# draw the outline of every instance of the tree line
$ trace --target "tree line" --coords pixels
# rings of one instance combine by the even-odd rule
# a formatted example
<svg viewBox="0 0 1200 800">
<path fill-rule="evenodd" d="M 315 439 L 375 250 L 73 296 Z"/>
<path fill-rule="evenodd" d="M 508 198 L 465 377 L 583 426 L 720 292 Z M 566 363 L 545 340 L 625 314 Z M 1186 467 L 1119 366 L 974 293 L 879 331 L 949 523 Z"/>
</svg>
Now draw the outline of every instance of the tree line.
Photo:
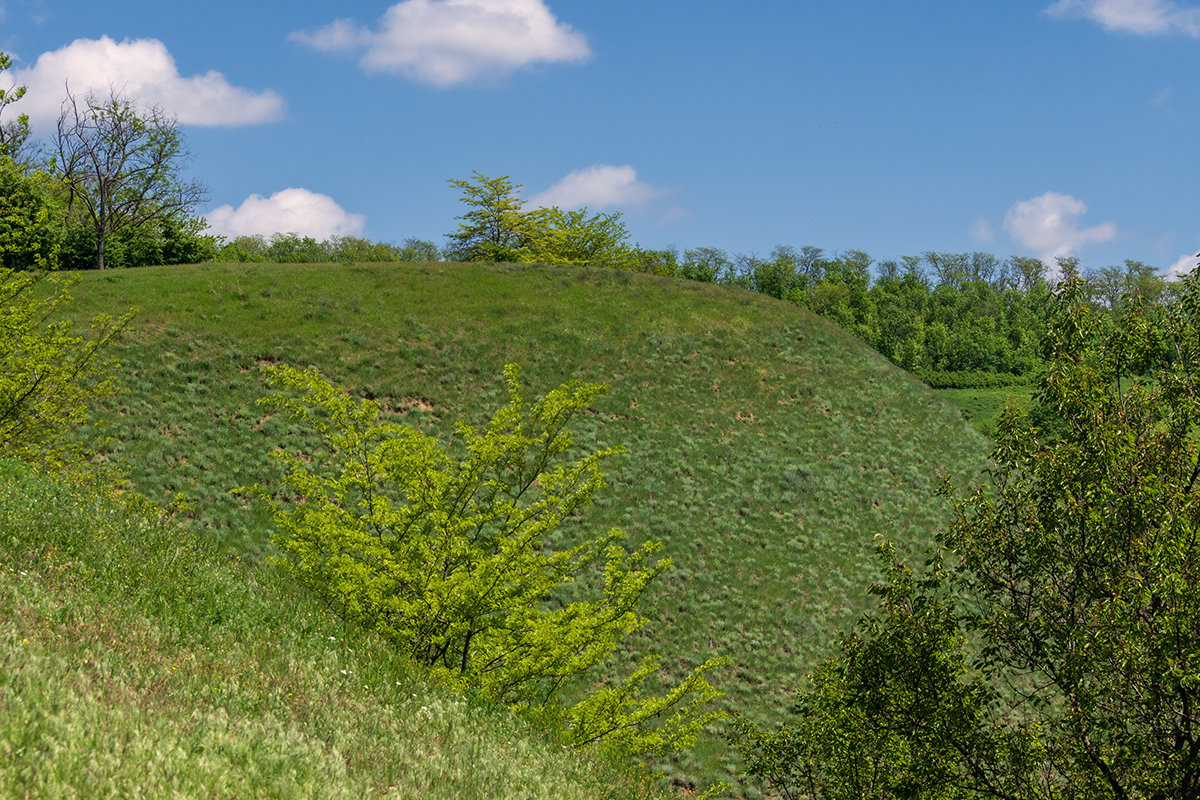
<svg viewBox="0 0 1200 800">
<path fill-rule="evenodd" d="M 466 207 L 457 230 L 448 234 L 444 257 L 461 261 L 509 261 L 585 265 L 628 270 L 737 287 L 802 306 L 854 333 L 897 365 L 920 376 L 936 388 L 980 388 L 1028 383 L 1043 363 L 1042 341 L 1046 333 L 1047 315 L 1056 280 L 1041 259 L 1019 256 L 1002 259 L 985 252 L 963 253 L 930 252 L 877 262 L 858 249 L 829 255 L 821 247 L 777 245 L 767 257 L 731 253 L 715 247 L 651 249 L 632 243 L 619 212 L 592 214 L 587 209 L 527 208 L 518 185 L 507 176 L 489 177 L 475 171 L 470 180 L 451 180 Z M 1147 264 L 1128 260 L 1121 267 L 1106 267 L 1081 276 L 1083 290 L 1091 306 L 1117 316 L 1132 297 L 1158 302 L 1177 290 Z M 1056 263 L 1057 274 L 1080 274 L 1079 260 L 1065 257 Z"/>
</svg>

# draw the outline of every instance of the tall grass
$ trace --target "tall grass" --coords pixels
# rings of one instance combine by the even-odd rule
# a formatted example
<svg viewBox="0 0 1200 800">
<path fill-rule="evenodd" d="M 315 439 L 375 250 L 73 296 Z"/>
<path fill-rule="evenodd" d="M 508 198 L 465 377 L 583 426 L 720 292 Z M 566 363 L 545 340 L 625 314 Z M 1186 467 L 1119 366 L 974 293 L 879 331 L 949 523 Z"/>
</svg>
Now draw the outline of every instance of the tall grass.
<svg viewBox="0 0 1200 800">
<path fill-rule="evenodd" d="M 235 557 L 215 552 L 201 537 L 121 497 L 43 479 L 5 461 L 0 464 L 0 796 L 15 798 L 105 797 L 270 798 L 645 798 L 655 794 L 633 778 L 567 751 L 552 737 L 495 708 L 431 684 L 372 637 L 342 627 L 263 566 L 251 568 Z"/>
<path fill-rule="evenodd" d="M 609 487 L 577 526 L 625 528 L 632 542 L 660 539 L 678 567 L 657 589 L 644 610 L 652 621 L 626 656 L 658 651 L 678 675 L 715 655 L 731 655 L 734 665 L 722 680 L 727 706 L 767 724 L 783 716 L 792 690 L 833 640 L 869 603 L 866 587 L 877 575 L 872 546 L 876 534 L 918 553 L 949 511 L 934 491 L 945 474 L 964 482 L 982 465 L 987 445 L 954 408 L 843 331 L 795 306 L 728 288 L 612 271 L 539 267 L 436 264 L 423 266 L 219 265 L 86 274 L 76 292 L 80 316 L 138 305 L 142 310 L 120 352 L 128 394 L 105 411 L 114 444 L 105 456 L 126 469 L 134 486 L 159 500 L 182 497 L 204 545 L 254 560 L 269 551 L 270 522 L 260 510 L 227 493 L 234 486 L 273 479 L 272 448 L 307 449 L 303 433 L 254 405 L 264 389 L 256 365 L 281 361 L 316 366 L 355 393 L 377 397 L 400 420 L 448 439 L 457 420 L 480 423 L 504 400 L 502 365 L 517 361 L 534 394 L 572 378 L 607 383 L 611 388 L 575 433 L 582 448 L 624 444 L 630 452 L 609 468 Z M 737 772 L 733 756 L 718 735 L 676 760 L 658 765 L 673 781 L 699 787 Z"/>
</svg>

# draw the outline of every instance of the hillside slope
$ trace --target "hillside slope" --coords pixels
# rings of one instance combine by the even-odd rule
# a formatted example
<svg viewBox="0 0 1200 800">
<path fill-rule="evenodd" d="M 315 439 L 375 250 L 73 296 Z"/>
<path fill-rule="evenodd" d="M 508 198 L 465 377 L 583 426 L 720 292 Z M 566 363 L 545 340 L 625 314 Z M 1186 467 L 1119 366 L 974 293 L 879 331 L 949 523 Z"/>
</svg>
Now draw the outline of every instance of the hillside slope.
<svg viewBox="0 0 1200 800">
<path fill-rule="evenodd" d="M 224 798 L 478 798 L 645 798 L 653 796 L 627 778 L 577 756 L 509 714 L 434 686 L 370 636 L 347 630 L 313 604 L 295 600 L 288 585 L 266 568 L 253 569 L 214 552 L 190 532 L 112 494 L 52 482 L 0 459 L 0 779 L 0 795 L 6 798 L 135 797 Z"/>
<path fill-rule="evenodd" d="M 622 527 L 634 542 L 659 538 L 678 567 L 644 609 L 653 622 L 636 647 L 660 652 L 678 672 L 717 654 L 731 655 L 735 666 L 721 679 L 729 705 L 763 721 L 777 719 L 801 673 L 825 653 L 832 636 L 862 612 L 875 568 L 871 542 L 879 534 L 918 550 L 946 517 L 946 503 L 933 494 L 943 474 L 966 480 L 983 462 L 987 445 L 953 408 L 850 335 L 792 305 L 720 287 L 618 272 L 525 266 L 435 265 L 215 265 L 87 274 L 75 292 L 81 315 L 140 306 L 141 312 L 119 353 L 129 393 L 109 410 L 110 459 L 125 464 L 136 487 L 156 498 L 186 495 L 209 541 L 252 556 L 268 550 L 269 527 L 261 511 L 227 495 L 229 488 L 272 477 L 271 449 L 305 447 L 298 433 L 254 405 L 264 389 L 255 365 L 280 361 L 318 367 L 355 393 L 373 396 L 404 421 L 449 436 L 455 421 L 482 422 L 504 399 L 501 367 L 518 362 L 533 394 L 574 378 L 612 385 L 576 434 L 581 446 L 623 444 L 630 452 L 610 465 L 608 489 L 579 525 Z M 666 771 L 681 783 L 698 785 L 734 768 L 726 747 L 715 736 Z"/>
</svg>

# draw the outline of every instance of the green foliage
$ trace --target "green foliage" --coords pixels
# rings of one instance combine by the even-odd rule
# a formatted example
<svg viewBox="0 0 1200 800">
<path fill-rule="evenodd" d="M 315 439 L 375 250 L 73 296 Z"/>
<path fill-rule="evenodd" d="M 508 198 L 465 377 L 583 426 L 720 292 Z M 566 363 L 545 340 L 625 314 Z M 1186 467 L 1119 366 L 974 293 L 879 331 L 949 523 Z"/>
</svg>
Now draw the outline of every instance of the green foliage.
<svg viewBox="0 0 1200 800">
<path fill-rule="evenodd" d="M 129 321 L 132 314 L 116 319 L 102 314 L 94 319 L 90 339 L 75 334 L 69 322 L 56 318 L 70 299 L 67 289 L 70 282 L 46 271 L 15 271 L 0 269 L 0 404 L 0 452 L 25 460 L 61 466 L 79 461 L 86 447 L 76 436 L 76 429 L 88 416 L 90 405 L 114 392 L 116 386 L 100 356 Z"/>
<path fill-rule="evenodd" d="M 396 258 L 401 261 L 415 263 L 428 263 L 441 261 L 441 253 L 436 244 L 431 241 L 413 237 L 406 237 L 400 247 L 396 252 Z"/>
<path fill-rule="evenodd" d="M 949 568 L 942 568 L 940 554 L 918 582 L 893 563 L 881 606 L 816 674 L 798 709 L 799 722 L 775 734 L 748 728 L 741 745 L 756 758 L 758 774 L 785 782 L 796 797 L 841 797 L 840 790 L 806 783 L 810 767 L 827 776 L 862 756 L 862 744 L 887 755 L 878 765 L 886 797 L 936 796 L 952 787 L 971 796 L 1035 798 L 1121 798 L 1196 797 L 1200 780 L 1200 556 L 1195 544 L 1200 530 L 1200 440 L 1200 283 L 1195 275 L 1185 280 L 1178 300 L 1166 306 L 1141 295 L 1121 297 L 1121 320 L 1094 306 L 1080 277 L 1070 272 L 1054 299 L 1046 342 L 1047 366 L 1030 415 L 1013 406 L 1000 418 L 989 481 L 960 501 L 954 523 L 939 539 Z M 864 734 L 900 735 L 898 752 Z M 832 749 L 821 730 L 837 729 Z M 846 668 L 868 657 L 866 671 Z"/>
<path fill-rule="evenodd" d="M 7 122 L 0 119 L 0 157 L 10 158 L 19 163 L 24 164 L 24 151 L 29 140 L 30 134 L 28 115 L 22 114 L 15 120 Z M 0 117 L 9 105 L 18 101 L 26 94 L 27 86 L 15 86 L 6 90 L 0 87 Z M 0 73 L 11 68 L 12 62 L 10 57 L 0 50 Z"/>
<path fill-rule="evenodd" d="M 814 669 L 808 687 L 793 707 L 794 721 L 775 731 L 765 731 L 744 718 L 736 721 L 733 738 L 744 759 L 748 773 L 761 779 L 773 793 L 786 798 L 904 798 L 908 800 L 934 800 L 967 796 L 959 789 L 956 733 L 973 730 L 991 693 L 977 677 L 968 675 L 957 613 L 944 591 L 945 569 L 935 562 L 923 577 L 902 566 L 890 542 L 881 540 L 878 552 L 887 568 L 887 580 L 871 588 L 880 599 L 879 611 L 840 641 L 838 655 Z"/>
<path fill-rule="evenodd" d="M 985 389 L 1027 385 L 1032 378 L 1025 376 L 976 370 L 970 371 L 950 371 L 922 370 L 917 374 L 933 389 Z"/>
<path fill-rule="evenodd" d="M 52 201 L 47 195 L 44 174 L 27 174 L 8 155 L 0 155 L 0 268 L 10 271 L 53 268 L 58 262 L 58 239 L 51 212 Z"/>
<path fill-rule="evenodd" d="M 629 234 L 619 212 L 590 214 L 586 208 L 567 211 L 555 207 L 524 210 L 524 201 L 520 196 L 521 184 L 516 184 L 507 176 L 491 178 L 474 171 L 471 180 L 449 180 L 449 184 L 462 191 L 462 200 L 470 209 L 458 218 L 462 220 L 457 231 L 448 235 L 447 256 L 459 261 L 516 262 L 589 265 L 647 272 L 658 271 L 641 263 L 647 259 L 642 251 L 629 245 Z"/>
<path fill-rule="evenodd" d="M 714 283 L 721 282 L 733 269 L 733 263 L 726 252 L 718 248 L 707 247 L 684 250 L 684 258 L 679 270 L 679 276 L 686 279 L 703 282 Z"/>
<path fill-rule="evenodd" d="M 409 427 L 378 421 L 379 403 L 353 400 L 312 370 L 270 367 L 271 384 L 299 395 L 277 394 L 265 400 L 318 431 L 330 452 L 331 464 L 312 454 L 279 453 L 288 470 L 282 497 L 256 490 L 271 507 L 280 532 L 274 539 L 294 577 L 344 618 L 374 630 L 414 660 L 445 672 L 507 705 L 537 707 L 560 701 L 577 680 L 612 655 L 622 639 L 643 625 L 634 607 L 650 582 L 670 566 L 670 559 L 654 560 L 658 542 L 627 552 L 620 530 L 557 550 L 550 543 L 558 527 L 587 504 L 603 485 L 600 463 L 621 450 L 609 447 L 572 463 L 560 463 L 574 442 L 566 427 L 604 387 L 594 384 L 566 384 L 530 406 L 522 397 L 517 369 L 506 368 L 509 401 L 482 431 L 460 424 L 463 458 L 455 458 L 430 437 Z M 666 752 L 688 746 L 714 713 L 700 714 L 697 707 L 719 696 L 702 675 L 717 664 L 710 661 L 662 698 L 640 698 L 637 690 L 658 667 L 652 658 L 620 685 L 602 688 L 564 710 L 575 745 L 608 741 L 631 753 Z M 591 575 L 599 580 L 598 598 L 571 600 L 564 590 Z"/>
<path fill-rule="evenodd" d="M 380 262 L 393 261 L 398 259 L 397 248 L 384 242 L 373 242 L 369 240 L 352 236 L 333 236 L 323 244 L 323 250 L 329 254 L 326 258 L 320 259 L 346 264 Z"/>
<path fill-rule="evenodd" d="M 471 180 L 449 180 L 448 184 L 462 191 L 462 201 L 470 208 L 463 214 L 457 231 L 448 235 L 447 253 L 450 258 L 461 261 L 490 261 L 499 262 L 520 260 L 518 253 L 528 245 L 530 219 L 522 210 L 524 202 L 519 195 L 520 185 L 513 182 L 509 176 L 490 178 L 474 170 Z"/>
<path fill-rule="evenodd" d="M 350 236 L 336 235 L 320 242 L 310 237 L 301 237 L 295 233 L 275 233 L 268 240 L 261 235 L 243 235 L 221 243 L 202 260 L 219 262 L 330 263 L 352 264 L 394 262 L 431 262 L 439 260 L 438 248 L 431 242 L 410 237 L 401 246 Z"/>
<path fill-rule="evenodd" d="M 137 225 L 126 226 L 112 233 L 106 240 L 104 257 L 106 268 L 126 268 L 165 265 L 197 264 L 215 258 L 218 252 L 216 237 L 205 234 L 207 227 L 203 219 L 172 213 Z M 59 214 L 64 218 L 61 236 L 60 264 L 63 269 L 80 270 L 95 268 L 98 256 L 98 246 L 93 227 L 77 214 L 67 214 L 60 202 Z"/>
<path fill-rule="evenodd" d="M 615 268 L 630 268 L 631 264 L 628 242 L 629 234 L 619 212 L 589 215 L 587 208 L 570 211 L 551 208 L 525 212 L 529 240 L 523 260 L 551 263 L 585 264 Z"/>
</svg>

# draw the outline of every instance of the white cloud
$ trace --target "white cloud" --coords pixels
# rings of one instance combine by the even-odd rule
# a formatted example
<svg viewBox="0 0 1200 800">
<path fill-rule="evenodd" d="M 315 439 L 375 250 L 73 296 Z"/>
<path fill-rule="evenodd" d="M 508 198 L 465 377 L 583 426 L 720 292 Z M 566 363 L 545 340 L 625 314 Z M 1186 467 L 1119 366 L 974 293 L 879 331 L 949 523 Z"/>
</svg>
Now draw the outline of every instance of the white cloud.
<svg viewBox="0 0 1200 800">
<path fill-rule="evenodd" d="M 529 203 L 535 207 L 548 207 L 555 206 L 565 209 L 577 209 L 585 206 L 595 209 L 610 207 L 642 205 L 656 197 L 662 195 L 665 191 L 637 179 L 636 170 L 631 166 L 594 165 L 583 169 L 573 171 L 549 188 L 531 197 Z"/>
<path fill-rule="evenodd" d="M 1175 111 L 1173 101 L 1173 87 L 1168 86 L 1159 92 L 1152 98 L 1151 103 L 1153 108 L 1169 116 L 1173 116 Z"/>
<path fill-rule="evenodd" d="M 1110 221 L 1084 230 L 1078 227 L 1078 218 L 1088 211 L 1085 204 L 1071 196 L 1053 192 L 1048 192 L 1040 196 L 1014 204 L 1005 215 L 1004 228 L 1015 242 L 1034 251 L 1048 266 L 1053 266 L 1056 258 L 1074 254 L 1076 250 L 1089 244 L 1110 241 L 1118 235 L 1116 225 Z"/>
<path fill-rule="evenodd" d="M 105 36 L 97 40 L 79 39 L 60 49 L 42 54 L 31 67 L 12 70 L 11 76 L 0 74 L 0 79 L 28 86 L 28 92 L 20 105 L 21 113 L 28 113 L 35 128 L 50 129 L 59 116 L 67 85 L 75 96 L 83 96 L 92 91 L 106 96 L 111 88 L 120 91 L 130 100 L 147 105 L 158 105 L 184 125 L 233 126 L 274 121 L 282 116 L 285 104 L 279 95 L 271 91 L 255 92 L 231 85 L 223 74 L 215 71 L 189 77 L 180 76 L 174 59 L 163 43 L 153 39 L 126 40 L 119 42 Z"/>
<path fill-rule="evenodd" d="M 983 244 L 987 244 L 994 241 L 994 232 L 990 223 L 985 217 L 980 217 L 970 226 L 970 235 L 973 240 Z"/>
<path fill-rule="evenodd" d="M 258 235 L 269 236 L 274 233 L 294 233 L 323 241 L 334 235 L 360 236 L 365 226 L 364 215 L 347 213 L 331 197 L 301 188 L 288 188 L 275 193 L 268 198 L 255 194 L 250 196 L 236 209 L 230 204 L 223 205 L 206 214 L 205 218 L 215 234 L 232 238 L 245 235 Z"/>
<path fill-rule="evenodd" d="M 1194 255 L 1186 255 L 1181 257 L 1166 270 L 1166 277 L 1170 280 L 1182 277 L 1196 269 L 1200 264 L 1200 251 Z"/>
<path fill-rule="evenodd" d="M 1107 31 L 1118 31 L 1143 35 L 1157 35 L 1171 33 L 1179 33 L 1200 38 L 1200 7 L 1181 7 L 1169 0 L 1058 0 L 1044 10 L 1047 15 L 1060 18 L 1081 17 L 1097 22 Z"/>
<path fill-rule="evenodd" d="M 375 31 L 341 18 L 312 33 L 295 32 L 288 38 L 324 51 L 365 51 L 359 62 L 367 71 L 400 74 L 409 79 L 442 88 L 483 79 L 495 79 L 532 63 L 585 61 L 591 54 L 585 37 L 556 19 L 542 0 L 405 0 L 388 8 Z"/>
</svg>

